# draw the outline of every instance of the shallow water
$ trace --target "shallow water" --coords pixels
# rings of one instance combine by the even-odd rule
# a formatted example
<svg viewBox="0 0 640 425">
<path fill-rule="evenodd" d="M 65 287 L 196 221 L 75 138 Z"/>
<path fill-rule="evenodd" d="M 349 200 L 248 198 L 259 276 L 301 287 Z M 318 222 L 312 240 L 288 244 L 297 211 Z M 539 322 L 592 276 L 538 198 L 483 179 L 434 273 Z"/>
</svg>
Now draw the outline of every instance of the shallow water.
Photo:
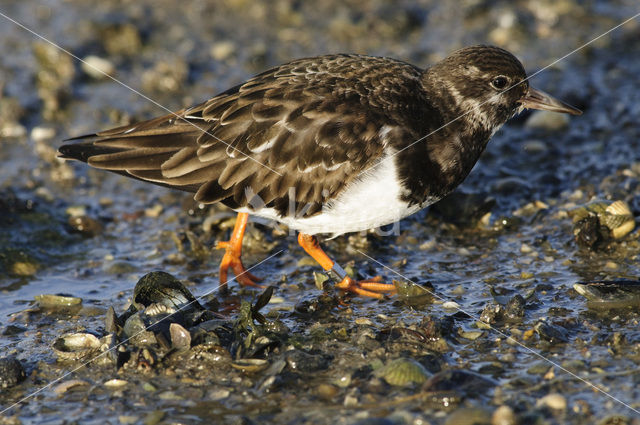
<svg viewBox="0 0 640 425">
<path fill-rule="evenodd" d="M 488 223 L 470 224 L 472 212 L 448 213 L 444 205 L 402 221 L 398 235 L 341 237 L 325 244 L 329 252 L 364 275 L 431 283 L 438 297 L 458 304 L 465 315 L 439 301 L 415 309 L 393 301 L 354 300 L 309 319 L 291 313 L 293 306 L 318 300 L 323 293 L 314 287 L 312 267 L 292 236 L 265 223 L 252 224 L 245 250 L 245 264 L 256 264 L 282 249 L 254 271 L 276 287 L 278 302 L 266 307 L 302 339 L 294 348 L 334 355 L 328 367 L 315 373 L 277 374 L 281 386 L 265 387 L 265 376 L 246 376 L 227 370 L 213 377 L 190 368 L 174 373 L 116 373 L 114 368 L 91 366 L 64 378 L 88 380 L 92 388 L 58 394 L 48 389 L 7 412 L 24 423 L 75 421 L 84 423 L 141 422 L 159 410 L 166 422 L 283 423 L 349 423 L 386 416 L 393 423 L 445 423 L 458 409 L 512 407 L 521 423 L 591 423 L 618 413 L 633 419 L 634 412 L 554 367 L 527 349 L 505 340 L 507 335 L 638 409 L 637 373 L 639 338 L 637 309 L 593 310 L 571 287 L 577 281 L 639 278 L 638 230 L 596 252 L 577 247 L 566 211 L 595 199 L 626 200 L 637 217 L 639 212 L 640 150 L 640 24 L 636 19 L 534 77 L 531 84 L 585 110 L 554 129 L 535 128 L 528 112 L 513 120 L 495 135 L 480 162 L 458 191 L 495 198 Z M 0 338 L 2 353 L 18 357 L 29 374 L 27 381 L 0 395 L 3 409 L 76 366 L 57 364 L 50 346 L 59 334 L 84 329 L 101 332 L 107 307 L 123 312 L 137 280 L 151 270 L 164 270 L 185 281 L 195 296 L 216 290 L 220 252 L 194 253 L 186 235 L 191 230 L 207 248 L 227 236 L 229 222 L 224 208 L 202 210 L 185 195 L 54 159 L 61 139 L 165 113 L 164 109 L 111 80 L 94 80 L 64 54 L 48 68 L 36 51 L 44 42 L 0 16 L 0 135 L 0 290 L 0 329 L 17 324 L 23 331 Z M 230 1 L 179 6 L 172 2 L 98 3 L 53 0 L 45 2 L 1 2 L 0 11 L 79 56 L 98 55 L 114 64 L 115 77 L 172 111 L 199 102 L 261 70 L 293 58 L 331 52 L 353 52 L 392 56 L 425 66 L 464 44 L 498 43 L 520 57 L 531 74 L 638 12 L 636 1 L 598 1 L 587 6 L 574 2 L 432 2 L 334 2 L 310 3 Z M 454 321 L 455 334 L 445 336 L 449 350 L 436 356 L 447 368 L 476 371 L 500 383 L 488 396 L 469 396 L 452 410 L 403 400 L 420 388 L 380 388 L 367 371 L 378 363 L 403 355 L 423 358 L 432 348 L 399 348 L 383 337 L 388 327 L 417 326 L 428 316 Z M 458 336 L 476 330 L 476 319 L 489 303 L 505 304 L 517 294 L 526 299 L 524 318 L 513 323 L 495 322 L 502 334 L 486 329 L 476 340 Z M 64 293 L 83 298 L 83 311 L 51 312 L 32 309 L 35 294 Z M 74 232 L 68 224 L 70 208 L 80 209 L 103 228 L 93 236 Z M 533 328 L 544 320 L 566 335 L 565 342 L 548 341 Z M 561 393 L 568 405 L 558 411 L 535 406 L 548 393 Z M 324 399 L 315 389 L 349 375 L 350 385 L 336 386 L 336 395 Z M 130 382 L 126 390 L 105 390 L 104 382 L 117 376 Z M 543 201 L 549 208 L 515 213 L 534 201 Z M 204 219 L 216 215 L 210 232 L 203 231 Z M 250 302 L 257 291 L 241 291 L 241 298 Z M 376 336 L 370 343 L 362 334 L 365 330 Z M 143 389 L 151 381 L 157 391 Z"/>
</svg>

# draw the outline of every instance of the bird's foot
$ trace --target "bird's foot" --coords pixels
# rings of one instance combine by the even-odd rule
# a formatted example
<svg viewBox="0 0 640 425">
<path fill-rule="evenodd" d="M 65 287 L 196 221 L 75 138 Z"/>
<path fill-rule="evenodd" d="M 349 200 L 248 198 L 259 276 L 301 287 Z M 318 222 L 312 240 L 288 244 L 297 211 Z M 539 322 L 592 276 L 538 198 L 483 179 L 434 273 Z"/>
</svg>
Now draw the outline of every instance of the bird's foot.
<svg viewBox="0 0 640 425">
<path fill-rule="evenodd" d="M 377 276 L 373 278 L 359 281 L 357 281 L 347 276 L 340 281 L 335 287 L 343 291 L 355 293 L 357 295 L 381 299 L 383 298 L 382 293 L 388 293 L 391 295 L 396 292 L 396 286 L 393 284 L 382 283 L 382 276 Z"/>
<path fill-rule="evenodd" d="M 264 286 L 257 283 L 261 279 L 245 269 L 241 259 L 241 240 L 240 244 L 234 243 L 233 239 L 230 241 L 221 241 L 216 244 L 216 249 L 225 249 L 225 253 L 221 261 L 219 271 L 219 277 L 221 286 L 226 285 L 227 281 L 229 267 L 233 271 L 239 284 L 243 286 L 250 286 L 260 288 L 264 288 Z"/>
</svg>

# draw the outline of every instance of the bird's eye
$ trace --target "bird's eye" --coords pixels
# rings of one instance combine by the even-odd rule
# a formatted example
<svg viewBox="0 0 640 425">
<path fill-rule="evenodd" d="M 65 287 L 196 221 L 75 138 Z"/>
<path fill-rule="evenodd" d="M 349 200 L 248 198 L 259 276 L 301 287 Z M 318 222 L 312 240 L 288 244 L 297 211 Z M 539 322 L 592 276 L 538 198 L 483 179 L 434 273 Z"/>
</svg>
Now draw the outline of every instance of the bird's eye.
<svg viewBox="0 0 640 425">
<path fill-rule="evenodd" d="M 507 87 L 508 81 L 507 77 L 503 76 L 496 76 L 491 82 L 491 86 L 496 89 L 501 90 Z"/>
</svg>

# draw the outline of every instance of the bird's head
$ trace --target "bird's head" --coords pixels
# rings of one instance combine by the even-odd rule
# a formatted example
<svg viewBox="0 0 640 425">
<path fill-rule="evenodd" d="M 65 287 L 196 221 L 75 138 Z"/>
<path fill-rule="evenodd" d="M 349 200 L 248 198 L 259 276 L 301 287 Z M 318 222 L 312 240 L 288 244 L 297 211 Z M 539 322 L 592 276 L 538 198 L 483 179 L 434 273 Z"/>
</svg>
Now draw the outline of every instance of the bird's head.
<svg viewBox="0 0 640 425">
<path fill-rule="evenodd" d="M 451 111 L 443 116 L 446 122 L 456 119 L 462 119 L 476 128 L 492 134 L 511 117 L 525 108 L 538 109 L 580 115 L 581 111 L 543 92 L 530 87 L 523 66 L 517 58 L 507 51 L 497 47 L 480 45 L 460 49 L 425 71 L 422 80 L 428 91 L 440 93 L 443 104 L 439 106 L 442 111 Z"/>
</svg>

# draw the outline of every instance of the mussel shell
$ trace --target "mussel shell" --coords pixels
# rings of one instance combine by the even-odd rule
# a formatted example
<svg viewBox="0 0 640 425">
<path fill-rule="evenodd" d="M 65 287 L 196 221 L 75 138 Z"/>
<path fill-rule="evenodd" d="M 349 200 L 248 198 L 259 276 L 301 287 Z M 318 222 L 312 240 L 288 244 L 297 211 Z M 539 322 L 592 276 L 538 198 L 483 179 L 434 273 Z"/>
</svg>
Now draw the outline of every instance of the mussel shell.
<svg viewBox="0 0 640 425">
<path fill-rule="evenodd" d="M 144 275 L 137 283 L 134 289 L 134 304 L 143 307 L 138 310 L 156 304 L 162 304 L 172 309 L 185 311 L 194 310 L 202 310 L 203 308 L 191 293 L 180 281 L 170 274 L 162 271 L 156 271 Z"/>
<path fill-rule="evenodd" d="M 256 373 L 265 370 L 269 365 L 269 361 L 262 359 L 239 359 L 231 363 L 231 366 L 236 369 L 246 373 Z"/>
<path fill-rule="evenodd" d="M 576 283 L 572 286 L 578 293 L 592 302 L 608 302 L 613 303 L 618 302 L 631 304 L 636 303 L 640 304 L 640 281 L 632 280 L 614 280 L 610 281 L 597 281 Z"/>
</svg>

